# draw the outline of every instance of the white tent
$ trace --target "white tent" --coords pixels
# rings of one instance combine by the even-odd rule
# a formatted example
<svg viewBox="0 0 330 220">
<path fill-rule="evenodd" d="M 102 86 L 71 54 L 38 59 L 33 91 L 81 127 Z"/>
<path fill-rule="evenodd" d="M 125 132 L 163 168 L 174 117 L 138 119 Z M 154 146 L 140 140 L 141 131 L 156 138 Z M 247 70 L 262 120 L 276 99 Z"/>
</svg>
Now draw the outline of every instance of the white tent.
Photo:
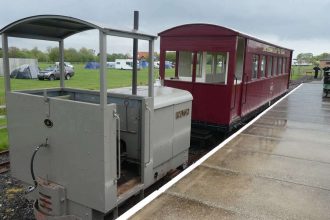
<svg viewBox="0 0 330 220">
<path fill-rule="evenodd" d="M 24 64 L 29 64 L 33 65 L 38 66 L 38 60 L 36 59 L 19 58 L 9 58 L 9 66 L 10 72 L 11 72 L 18 67 Z M 0 60 L 0 76 L 3 76 L 3 61 L 1 57 Z"/>
<path fill-rule="evenodd" d="M 25 64 L 16 68 L 10 73 L 10 77 L 12 78 L 23 79 L 36 79 L 38 76 L 39 70 L 38 66 L 31 64 Z"/>
</svg>

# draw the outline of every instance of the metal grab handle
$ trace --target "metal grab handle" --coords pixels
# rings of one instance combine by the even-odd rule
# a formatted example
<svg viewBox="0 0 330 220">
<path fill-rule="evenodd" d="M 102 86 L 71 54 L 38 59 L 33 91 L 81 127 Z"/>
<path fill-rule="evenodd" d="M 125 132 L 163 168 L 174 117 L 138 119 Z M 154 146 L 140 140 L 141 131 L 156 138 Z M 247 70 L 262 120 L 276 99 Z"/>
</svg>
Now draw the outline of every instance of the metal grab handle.
<svg viewBox="0 0 330 220">
<path fill-rule="evenodd" d="M 247 87 L 248 87 L 247 83 L 248 79 L 248 75 L 246 75 L 245 78 L 246 78 L 245 83 L 245 90 L 244 99 L 244 103 L 242 104 L 246 104 L 247 98 Z"/>
<path fill-rule="evenodd" d="M 238 79 L 237 78 L 235 74 L 234 76 L 235 80 L 234 89 L 235 90 L 234 95 L 234 104 L 232 108 L 230 109 L 234 109 L 236 106 L 236 93 L 237 87 L 236 89 Z"/>
<path fill-rule="evenodd" d="M 150 129 L 151 125 L 151 110 L 147 104 L 146 103 L 146 108 L 149 112 L 149 159 L 147 163 L 145 164 L 149 164 L 151 161 L 151 127 Z"/>
<path fill-rule="evenodd" d="M 117 180 L 120 179 L 121 173 L 121 158 L 120 141 L 120 118 L 118 114 L 114 111 L 113 117 L 114 116 L 116 118 L 117 126 L 117 139 L 119 140 L 116 140 L 117 155 L 118 159 L 117 162 L 118 160 L 118 169 Z"/>
</svg>

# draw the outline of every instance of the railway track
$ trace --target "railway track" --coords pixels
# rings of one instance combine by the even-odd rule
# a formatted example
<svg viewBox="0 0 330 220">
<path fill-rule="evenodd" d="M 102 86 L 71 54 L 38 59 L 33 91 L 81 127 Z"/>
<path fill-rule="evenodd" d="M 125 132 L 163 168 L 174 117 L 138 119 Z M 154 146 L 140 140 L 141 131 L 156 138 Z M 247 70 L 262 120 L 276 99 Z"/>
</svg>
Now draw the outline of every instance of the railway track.
<svg viewBox="0 0 330 220">
<path fill-rule="evenodd" d="M 7 150 L 3 151 L 1 151 L 0 154 L 1 159 L 0 164 L 0 174 L 2 174 L 8 172 L 10 168 L 9 153 L 9 151 Z"/>
</svg>

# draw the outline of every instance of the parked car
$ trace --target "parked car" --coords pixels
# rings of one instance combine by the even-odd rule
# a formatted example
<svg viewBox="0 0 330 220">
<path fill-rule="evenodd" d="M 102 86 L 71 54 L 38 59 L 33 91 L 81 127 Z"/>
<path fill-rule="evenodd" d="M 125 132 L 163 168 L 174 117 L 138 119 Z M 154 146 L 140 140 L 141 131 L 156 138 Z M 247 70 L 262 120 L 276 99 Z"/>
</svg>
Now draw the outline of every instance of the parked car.
<svg viewBox="0 0 330 220">
<path fill-rule="evenodd" d="M 42 71 L 39 71 L 38 78 L 40 80 L 42 80 L 47 79 L 51 81 L 56 79 L 60 79 L 60 71 L 59 66 L 55 65 L 56 66 L 51 66 Z M 69 80 L 74 74 L 74 73 L 73 69 L 69 67 L 65 67 L 65 79 Z"/>
</svg>

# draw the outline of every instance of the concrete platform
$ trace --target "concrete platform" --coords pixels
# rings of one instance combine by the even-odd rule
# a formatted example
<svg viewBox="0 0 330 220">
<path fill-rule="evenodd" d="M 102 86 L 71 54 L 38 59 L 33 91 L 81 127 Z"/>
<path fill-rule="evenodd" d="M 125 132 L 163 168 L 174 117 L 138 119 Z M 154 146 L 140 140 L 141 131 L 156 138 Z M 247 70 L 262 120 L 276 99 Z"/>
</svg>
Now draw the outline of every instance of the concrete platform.
<svg viewBox="0 0 330 220">
<path fill-rule="evenodd" d="M 322 84 L 316 83 L 310 83 L 302 86 L 267 112 L 259 119 L 192 171 L 131 217 L 133 220 L 144 219 L 330 219 L 330 98 L 322 99 Z"/>
</svg>

